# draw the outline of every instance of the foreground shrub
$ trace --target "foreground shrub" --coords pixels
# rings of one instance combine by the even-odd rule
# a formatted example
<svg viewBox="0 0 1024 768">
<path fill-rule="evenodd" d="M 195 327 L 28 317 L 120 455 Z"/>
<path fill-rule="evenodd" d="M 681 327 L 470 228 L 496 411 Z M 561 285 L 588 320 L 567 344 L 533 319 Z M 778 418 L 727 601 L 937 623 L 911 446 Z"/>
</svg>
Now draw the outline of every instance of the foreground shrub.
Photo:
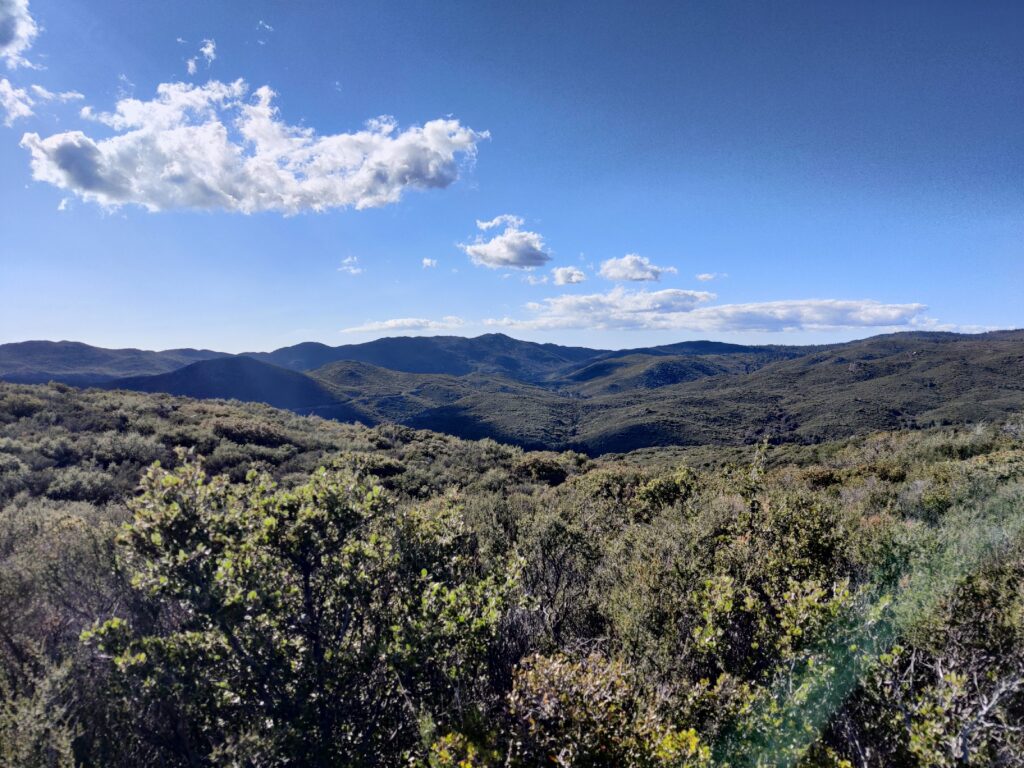
<svg viewBox="0 0 1024 768">
<path fill-rule="evenodd" d="M 329 766 L 382 764 L 398 753 L 416 754 L 420 749 L 420 723 L 426 718 L 444 728 L 459 727 L 486 698 L 487 652 L 516 585 L 513 569 L 484 573 L 457 510 L 444 500 L 399 511 L 377 487 L 351 474 L 320 470 L 303 487 L 283 492 L 265 478 L 251 475 L 243 486 L 231 486 L 222 478 L 207 479 L 199 463 L 188 459 L 173 473 L 155 467 L 144 477 L 142 495 L 133 503 L 134 519 L 121 536 L 122 562 L 145 599 L 148 610 L 126 618 L 112 618 L 87 636 L 111 660 L 121 676 L 123 695 L 136 701 L 138 710 L 167 713 L 166 721 L 154 718 L 155 733 L 141 735 L 164 746 L 177 763 Z"/>
<path fill-rule="evenodd" d="M 509 708 L 514 724 L 513 759 L 516 765 L 601 766 L 619 765 L 646 768 L 660 766 L 684 767 L 710 765 L 710 752 L 692 729 L 674 729 L 658 715 L 654 703 L 645 697 L 643 687 L 623 662 L 593 654 L 579 661 L 573 661 L 562 656 L 529 658 L 523 665 L 516 677 Z"/>
</svg>

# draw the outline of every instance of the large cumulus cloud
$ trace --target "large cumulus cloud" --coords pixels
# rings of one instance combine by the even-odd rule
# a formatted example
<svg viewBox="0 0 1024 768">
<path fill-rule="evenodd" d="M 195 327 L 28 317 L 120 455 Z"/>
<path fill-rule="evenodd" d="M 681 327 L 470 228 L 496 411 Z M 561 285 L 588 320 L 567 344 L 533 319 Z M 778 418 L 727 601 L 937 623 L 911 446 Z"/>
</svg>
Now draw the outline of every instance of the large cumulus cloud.
<svg viewBox="0 0 1024 768">
<path fill-rule="evenodd" d="M 183 208 L 218 209 L 243 212 L 278 211 L 286 214 L 350 207 L 361 209 L 397 202 L 407 189 L 445 188 L 458 178 L 461 158 L 474 156 L 477 143 L 489 135 L 464 126 L 454 119 L 437 119 L 402 131 L 392 118 L 370 120 L 362 131 L 319 136 L 311 129 L 288 125 L 279 118 L 272 90 L 264 85 L 249 96 L 247 84 L 241 80 L 230 83 L 212 81 L 202 86 L 180 83 L 160 84 L 153 100 L 121 99 L 113 113 L 95 114 L 86 107 L 82 114 L 114 131 L 108 138 L 94 138 L 79 130 L 44 137 L 27 132 L 20 143 L 30 152 L 33 177 L 108 207 L 134 203 L 153 211 Z"/>
<path fill-rule="evenodd" d="M 38 28 L 30 13 L 28 0 L 0 0 L 0 55 L 9 69 L 32 65 L 24 57 L 38 33 Z"/>
</svg>

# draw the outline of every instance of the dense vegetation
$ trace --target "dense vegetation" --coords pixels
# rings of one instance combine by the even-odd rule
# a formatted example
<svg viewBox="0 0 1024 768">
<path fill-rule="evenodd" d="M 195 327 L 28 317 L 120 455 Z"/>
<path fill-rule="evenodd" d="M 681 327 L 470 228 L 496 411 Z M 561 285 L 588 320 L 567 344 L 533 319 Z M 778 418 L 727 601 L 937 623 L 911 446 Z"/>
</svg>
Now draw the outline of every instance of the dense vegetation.
<svg viewBox="0 0 1024 768">
<path fill-rule="evenodd" d="M 454 337 L 386 338 L 364 344 L 330 347 L 320 344 L 302 344 L 268 353 L 228 356 L 189 349 L 147 354 L 136 350 L 103 350 L 62 343 L 31 342 L 0 346 L 0 378 L 23 382 L 102 383 L 104 387 L 265 403 L 302 413 L 372 425 L 392 422 L 472 439 L 489 438 L 531 449 L 580 451 L 593 456 L 657 446 L 754 444 L 766 438 L 772 442 L 814 443 L 876 431 L 1000 421 L 1024 408 L 1024 331 L 1003 331 L 981 334 L 901 333 L 823 347 L 752 347 L 700 341 L 614 352 L 523 342 L 496 333 L 469 339 Z M 135 375 L 115 374 L 132 366 Z M 182 362 L 186 352 L 197 362 Z"/>
<path fill-rule="evenodd" d="M 1024 423 L 1017 417 L 971 427 L 889 432 L 812 445 L 681 448 L 591 459 L 579 453 L 528 452 L 488 440 L 473 442 L 397 426 L 367 428 L 248 405 L 125 392 L 0 384 L 0 765 L 7 766 L 663 766 L 1019 766 L 1024 760 Z"/>
</svg>

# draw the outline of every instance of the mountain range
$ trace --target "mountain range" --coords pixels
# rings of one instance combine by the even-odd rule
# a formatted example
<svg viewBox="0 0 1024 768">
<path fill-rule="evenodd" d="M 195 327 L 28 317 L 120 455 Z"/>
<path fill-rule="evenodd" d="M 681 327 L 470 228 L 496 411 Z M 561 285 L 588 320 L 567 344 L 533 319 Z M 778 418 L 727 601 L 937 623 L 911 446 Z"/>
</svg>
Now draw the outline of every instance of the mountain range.
<svg viewBox="0 0 1024 768">
<path fill-rule="evenodd" d="M 750 346 L 701 341 L 614 351 L 525 342 L 498 333 L 475 337 L 398 337 L 335 347 L 309 342 L 264 353 L 227 354 L 208 350 L 180 349 L 156 352 L 132 349 L 102 349 L 75 342 L 34 341 L 0 345 L 0 379 L 24 383 L 59 381 L 67 384 L 259 402 L 305 414 L 370 424 L 391 422 L 473 438 L 489 437 L 531 448 L 574 449 L 597 455 L 659 445 L 736 444 L 767 438 L 779 441 L 813 442 L 880 429 L 1001 420 L 1024 410 L 1024 330 L 969 335 L 927 332 L 898 333 L 827 346 Z"/>
</svg>

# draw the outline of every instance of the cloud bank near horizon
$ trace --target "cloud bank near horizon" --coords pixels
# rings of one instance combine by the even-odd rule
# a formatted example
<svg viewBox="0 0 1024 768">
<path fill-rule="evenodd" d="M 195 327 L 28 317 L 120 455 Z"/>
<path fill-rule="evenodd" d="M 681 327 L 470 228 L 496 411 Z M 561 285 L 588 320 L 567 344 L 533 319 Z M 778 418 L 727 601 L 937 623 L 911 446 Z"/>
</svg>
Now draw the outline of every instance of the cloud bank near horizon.
<svg viewBox="0 0 1024 768">
<path fill-rule="evenodd" d="M 363 324 L 342 329 L 341 333 L 383 333 L 399 331 L 428 331 L 451 330 L 464 326 L 465 322 L 461 317 L 449 315 L 437 320 L 425 318 L 397 318 L 379 321 L 370 321 Z"/>
<path fill-rule="evenodd" d="M 812 299 L 709 305 L 717 297 L 710 292 L 669 289 L 655 291 L 626 289 L 620 286 L 607 292 L 583 295 L 566 294 L 526 304 L 528 316 L 524 318 L 492 318 L 484 321 L 488 326 L 530 330 L 592 329 L 597 330 L 673 330 L 715 333 L 746 332 L 818 331 L 857 328 L 907 328 L 931 327 L 934 322 L 922 316 L 928 307 L 921 303 L 887 304 L 872 300 Z"/>
</svg>

